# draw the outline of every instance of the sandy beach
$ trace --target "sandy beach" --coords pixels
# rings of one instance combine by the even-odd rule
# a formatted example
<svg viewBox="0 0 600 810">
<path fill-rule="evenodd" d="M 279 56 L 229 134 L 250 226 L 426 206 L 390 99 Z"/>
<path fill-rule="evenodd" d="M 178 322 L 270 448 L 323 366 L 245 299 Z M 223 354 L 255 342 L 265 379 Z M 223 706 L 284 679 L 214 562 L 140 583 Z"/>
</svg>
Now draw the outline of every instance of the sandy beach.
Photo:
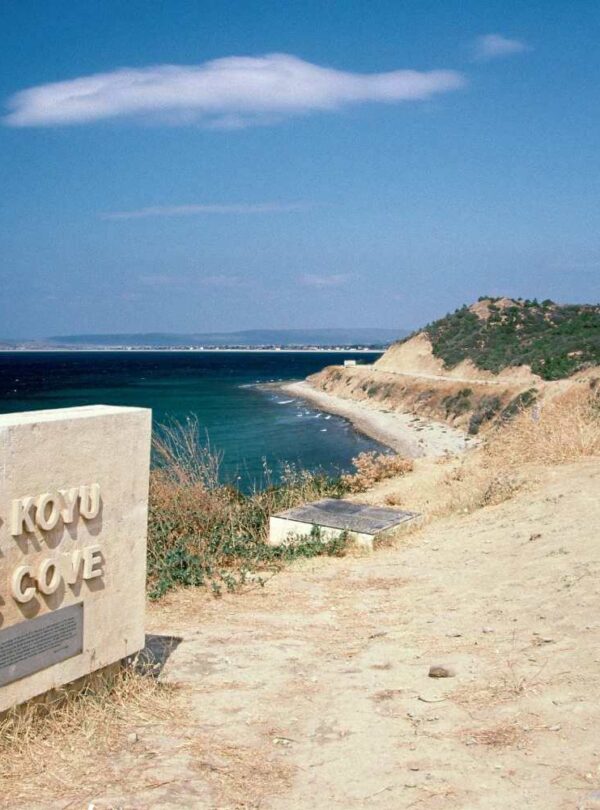
<svg viewBox="0 0 600 810">
<path fill-rule="evenodd" d="M 367 403 L 341 398 L 314 388 L 306 381 L 282 384 L 279 389 L 288 394 L 305 400 L 322 410 L 348 419 L 357 430 L 394 450 L 399 453 L 413 458 L 441 456 L 447 453 L 454 454 L 461 452 L 475 442 L 462 432 L 445 424 L 424 419 L 413 414 L 390 411 L 383 411 Z"/>
</svg>

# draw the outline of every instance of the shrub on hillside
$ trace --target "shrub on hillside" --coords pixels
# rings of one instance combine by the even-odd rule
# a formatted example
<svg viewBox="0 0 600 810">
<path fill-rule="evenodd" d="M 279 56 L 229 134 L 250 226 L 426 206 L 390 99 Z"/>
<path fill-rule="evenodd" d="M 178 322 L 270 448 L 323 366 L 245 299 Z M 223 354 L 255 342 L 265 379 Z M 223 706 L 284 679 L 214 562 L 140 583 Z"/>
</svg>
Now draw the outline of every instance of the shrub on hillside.
<svg viewBox="0 0 600 810">
<path fill-rule="evenodd" d="M 451 415 L 457 417 L 467 412 L 472 409 L 471 397 L 473 393 L 472 388 L 463 388 L 453 395 L 449 395 L 443 398 L 442 403 L 444 405 L 447 418 Z"/>
<path fill-rule="evenodd" d="M 480 401 L 476 409 L 472 415 L 469 422 L 468 431 L 469 435 L 477 435 L 482 425 L 493 420 L 500 410 L 502 406 L 502 402 L 499 396 L 485 396 Z"/>
<path fill-rule="evenodd" d="M 600 305 L 575 305 L 559 306 L 548 300 L 541 303 L 535 300 L 514 301 L 512 306 L 500 307 L 493 302 L 488 305 L 489 317 L 481 318 L 466 306 L 428 325 L 425 330 L 431 341 L 434 354 L 442 359 L 446 367 L 451 368 L 467 358 L 479 367 L 496 373 L 509 366 L 529 365 L 533 372 L 548 380 L 564 378 L 587 366 L 600 363 Z"/>
<path fill-rule="evenodd" d="M 362 453 L 353 459 L 353 465 L 356 471 L 352 474 L 343 475 L 341 479 L 343 486 L 351 492 L 362 492 L 382 480 L 406 474 L 413 470 L 413 461 L 398 455 L 393 455 L 371 451 Z"/>
<path fill-rule="evenodd" d="M 267 545 L 269 518 L 272 513 L 325 497 L 339 497 L 349 490 L 341 480 L 297 470 L 289 464 L 284 468 L 280 483 L 267 483 L 266 488 L 247 494 L 220 482 L 219 469 L 220 458 L 206 444 L 201 444 L 198 423 L 189 419 L 184 425 L 174 423 L 160 429 L 153 442 L 156 465 L 151 474 L 148 534 L 148 587 L 151 598 L 158 598 L 175 586 L 209 586 L 217 596 L 225 589 L 232 591 L 243 585 L 251 574 L 262 583 L 260 572 L 273 573 L 288 561 L 300 557 L 344 553 L 345 539 L 325 542 L 316 535 L 288 545 L 275 548 Z"/>
<path fill-rule="evenodd" d="M 537 402 L 538 392 L 536 388 L 532 388 L 520 393 L 513 398 L 503 410 L 500 416 L 502 421 L 508 421 L 528 408 Z"/>
</svg>

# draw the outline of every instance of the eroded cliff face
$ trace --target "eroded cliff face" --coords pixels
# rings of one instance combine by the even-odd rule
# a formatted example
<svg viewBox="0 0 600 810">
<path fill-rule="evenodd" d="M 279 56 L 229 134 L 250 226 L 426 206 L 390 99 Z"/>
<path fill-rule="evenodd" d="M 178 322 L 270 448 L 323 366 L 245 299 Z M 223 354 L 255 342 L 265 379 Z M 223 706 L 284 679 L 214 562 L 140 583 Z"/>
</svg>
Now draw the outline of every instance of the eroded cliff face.
<svg viewBox="0 0 600 810">
<path fill-rule="evenodd" d="M 428 338 L 422 333 L 401 344 L 392 345 L 375 364 L 347 368 L 332 366 L 308 378 L 311 385 L 333 395 L 357 401 L 369 401 L 371 405 L 385 411 L 396 411 L 444 422 L 475 435 L 514 415 L 523 408 L 546 401 L 576 385 L 587 387 L 600 385 L 600 367 L 596 366 L 578 372 L 569 378 L 550 382 L 544 381 L 526 366 L 507 368 L 497 375 L 474 366 L 469 360 L 449 370 L 433 355 Z"/>
<path fill-rule="evenodd" d="M 392 346 L 371 366 L 329 367 L 308 379 L 313 386 L 336 396 L 361 401 L 369 401 L 371 405 L 386 411 L 406 412 L 444 422 L 467 431 L 474 435 L 513 415 L 523 408 L 551 398 L 575 385 L 600 385 L 600 368 L 596 366 L 579 371 L 567 378 L 550 382 L 533 373 L 528 365 L 508 367 L 497 374 L 477 367 L 471 360 L 465 360 L 451 368 L 446 368 L 440 358 L 435 356 L 428 335 L 422 331 L 410 339 Z M 482 301 L 470 308 L 481 318 L 486 318 L 488 302 Z M 509 298 L 495 304 L 510 304 Z"/>
<path fill-rule="evenodd" d="M 308 379 L 312 385 L 333 395 L 360 401 L 368 401 L 382 410 L 408 412 L 447 423 L 476 434 L 523 404 L 531 404 L 539 394 L 543 382 L 526 367 L 507 369 L 498 375 L 479 369 L 468 360 L 449 370 L 444 368 L 442 361 L 433 355 L 430 341 L 423 332 L 409 340 L 392 346 L 372 366 L 340 367 L 329 367 Z"/>
<path fill-rule="evenodd" d="M 392 345 L 374 365 L 375 369 L 392 373 L 426 377 L 437 377 L 449 380 L 496 382 L 500 383 L 507 382 L 513 385 L 526 385 L 534 386 L 542 383 L 542 379 L 531 372 L 530 366 L 508 367 L 498 374 L 478 368 L 472 361 L 466 360 L 449 369 L 444 367 L 443 361 L 434 355 L 431 343 L 427 335 L 423 332 L 402 343 Z"/>
<path fill-rule="evenodd" d="M 530 389 L 527 385 L 493 385 L 455 380 L 425 378 L 383 371 L 373 366 L 358 366 L 353 368 L 329 367 L 309 378 L 309 382 L 317 388 L 339 397 L 368 402 L 383 410 L 405 412 L 444 422 L 469 431 L 474 435 L 490 424 L 508 408 L 517 406 L 519 394 L 525 395 Z"/>
</svg>

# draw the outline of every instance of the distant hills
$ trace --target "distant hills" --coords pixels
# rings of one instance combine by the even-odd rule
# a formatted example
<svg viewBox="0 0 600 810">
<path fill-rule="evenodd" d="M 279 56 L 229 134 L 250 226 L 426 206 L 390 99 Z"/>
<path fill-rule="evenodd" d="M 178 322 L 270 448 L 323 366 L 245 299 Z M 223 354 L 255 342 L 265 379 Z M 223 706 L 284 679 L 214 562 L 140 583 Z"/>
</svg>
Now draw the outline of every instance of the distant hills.
<svg viewBox="0 0 600 810">
<path fill-rule="evenodd" d="M 120 347 L 143 348 L 177 348 L 191 347 L 196 348 L 237 347 L 241 348 L 276 347 L 286 348 L 303 347 L 321 347 L 350 346 L 383 347 L 406 336 L 408 330 L 375 328 L 349 328 L 345 329 L 316 329 L 246 330 L 234 332 L 215 332 L 182 334 L 164 333 L 126 333 L 53 336 L 39 341 L 1 341 L 0 345 L 7 347 L 19 346 L 30 348 L 115 348 Z"/>
</svg>

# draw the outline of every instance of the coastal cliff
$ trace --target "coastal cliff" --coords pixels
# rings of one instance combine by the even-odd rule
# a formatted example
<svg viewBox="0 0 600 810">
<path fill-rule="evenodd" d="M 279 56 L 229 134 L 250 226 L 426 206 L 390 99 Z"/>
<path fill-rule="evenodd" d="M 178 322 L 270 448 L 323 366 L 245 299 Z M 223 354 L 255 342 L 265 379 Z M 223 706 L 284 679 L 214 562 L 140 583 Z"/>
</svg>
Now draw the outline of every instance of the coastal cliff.
<svg viewBox="0 0 600 810">
<path fill-rule="evenodd" d="M 523 408 L 540 403 L 572 385 L 588 385 L 600 377 L 600 306 L 559 307 L 551 302 L 538 303 L 504 298 L 481 300 L 431 324 L 407 339 L 391 346 L 373 365 L 349 367 L 331 366 L 307 379 L 312 387 L 339 398 L 361 402 L 381 411 L 407 413 L 445 423 L 473 435 L 510 418 Z"/>
</svg>

